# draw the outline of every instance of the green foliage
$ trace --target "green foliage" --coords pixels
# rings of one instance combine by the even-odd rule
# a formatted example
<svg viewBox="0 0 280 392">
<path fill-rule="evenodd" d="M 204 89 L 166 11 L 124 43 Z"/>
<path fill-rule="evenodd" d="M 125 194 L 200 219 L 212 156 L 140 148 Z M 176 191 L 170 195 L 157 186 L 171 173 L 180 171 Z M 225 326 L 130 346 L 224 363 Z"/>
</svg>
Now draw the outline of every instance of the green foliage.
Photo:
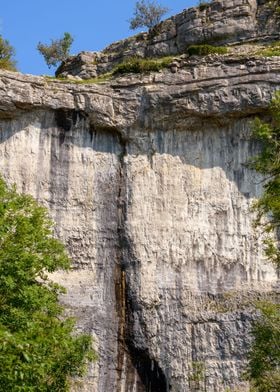
<svg viewBox="0 0 280 392">
<path fill-rule="evenodd" d="M 269 260 L 280 267 L 280 252 L 276 244 L 271 238 L 269 234 L 280 228 L 280 92 L 277 92 L 271 103 L 270 108 L 271 120 L 269 124 L 258 119 L 256 119 L 253 125 L 253 137 L 262 143 L 262 150 L 260 154 L 252 159 L 249 166 L 267 177 L 267 181 L 264 186 L 264 192 L 261 198 L 255 203 L 254 208 L 257 213 L 256 226 L 261 226 L 268 236 L 265 242 L 265 252 Z"/>
<path fill-rule="evenodd" d="M 0 34 L 0 69 L 3 69 L 12 71 L 16 71 L 16 63 L 14 59 L 15 51 L 15 49 L 10 45 L 8 40 L 3 39 L 3 38 Z"/>
<path fill-rule="evenodd" d="M 205 365 L 203 362 L 199 361 L 193 361 L 191 364 L 191 372 L 189 376 L 189 381 L 195 385 L 199 386 L 200 382 L 202 382 L 205 378 Z"/>
<path fill-rule="evenodd" d="M 280 225 L 280 92 L 277 92 L 270 105 L 270 112 L 271 118 L 269 122 L 264 122 L 257 118 L 253 125 L 253 137 L 261 143 L 262 149 L 259 155 L 253 158 L 250 163 L 251 168 L 264 175 L 267 180 L 264 186 L 264 191 L 262 197 L 255 203 L 254 208 L 257 213 L 256 226 L 261 227 L 268 236 L 265 242 L 265 252 L 268 260 L 272 262 L 278 267 L 280 266 L 280 252 L 276 242 L 270 236 L 272 232 L 279 231 Z M 254 341 L 249 355 L 248 378 L 251 382 L 253 391 L 262 392 L 276 392 L 280 390 L 280 305 L 270 302 L 264 302 L 257 305 L 261 313 L 261 317 L 254 323 L 252 331 Z"/>
<path fill-rule="evenodd" d="M 204 56 L 212 54 L 225 54 L 229 51 L 228 50 L 226 47 L 218 46 L 214 46 L 206 44 L 201 44 L 203 45 L 192 45 L 187 48 L 187 55 L 188 53 L 191 57 L 193 55 Z"/>
<path fill-rule="evenodd" d="M 199 0 L 198 2 L 198 6 L 200 10 L 201 11 L 202 11 L 207 8 L 208 8 L 210 4 L 213 1 L 211 0 Z"/>
<path fill-rule="evenodd" d="M 280 14 L 280 0 L 269 0 L 268 3 L 268 4 L 272 10 L 273 10 L 277 13 L 275 14 Z"/>
<path fill-rule="evenodd" d="M 275 42 L 264 49 L 260 50 L 257 54 L 261 56 L 268 57 L 276 56 L 280 56 L 280 41 L 277 41 Z"/>
<path fill-rule="evenodd" d="M 161 6 L 157 1 L 153 0 L 140 0 L 136 2 L 134 13 L 134 17 L 129 20 L 130 24 L 130 29 L 134 30 L 141 27 L 147 27 L 149 30 L 159 23 L 164 15 L 168 12 L 168 8 Z"/>
<path fill-rule="evenodd" d="M 42 207 L 30 196 L 18 194 L 14 188 L 8 188 L 0 177 L 0 330 L 0 385 L 2 391 L 25 392 L 60 392 L 68 390 L 70 377 L 83 374 L 87 361 L 94 358 L 94 354 L 91 348 L 91 338 L 86 335 L 74 336 L 74 319 L 63 317 L 63 309 L 58 300 L 58 296 L 65 291 L 62 287 L 50 281 L 47 274 L 60 269 L 69 269 L 70 263 L 63 245 L 53 237 L 52 223 L 48 217 L 46 210 Z"/>
<path fill-rule="evenodd" d="M 254 323 L 252 332 L 254 339 L 249 358 L 249 365 L 247 377 L 251 380 L 252 384 L 253 390 L 259 392 L 276 392 L 280 390 L 280 305 L 269 302 L 261 302 L 257 306 L 261 313 L 261 317 Z"/>
<path fill-rule="evenodd" d="M 55 66 L 61 62 L 66 60 L 69 55 L 70 48 L 73 42 L 73 37 L 67 32 L 65 32 L 63 38 L 55 40 L 52 39 L 50 45 L 42 44 L 40 41 L 37 46 L 38 51 L 42 54 L 49 68 L 52 66 Z"/>
<path fill-rule="evenodd" d="M 168 67 L 169 65 L 172 61 L 172 57 L 164 57 L 160 59 L 145 59 L 134 57 L 133 57 L 116 66 L 116 67 L 113 72 L 114 75 L 118 74 L 135 73 L 157 72 L 162 69 Z"/>
</svg>

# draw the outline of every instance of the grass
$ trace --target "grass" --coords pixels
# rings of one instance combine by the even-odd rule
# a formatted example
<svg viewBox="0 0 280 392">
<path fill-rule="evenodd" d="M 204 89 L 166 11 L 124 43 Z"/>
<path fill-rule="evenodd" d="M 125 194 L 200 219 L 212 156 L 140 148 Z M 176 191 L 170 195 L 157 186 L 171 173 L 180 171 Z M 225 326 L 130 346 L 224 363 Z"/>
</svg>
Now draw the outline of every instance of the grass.
<svg viewBox="0 0 280 392">
<path fill-rule="evenodd" d="M 121 63 L 116 66 L 112 72 L 114 76 L 115 75 L 131 73 L 141 74 L 151 72 L 157 72 L 164 68 L 167 68 L 170 64 L 174 58 L 170 57 L 165 57 L 157 59 L 146 59 L 135 57 L 130 58 Z"/>
<path fill-rule="evenodd" d="M 172 56 L 153 59 L 146 59 L 134 57 L 126 60 L 123 62 L 115 66 L 115 68 L 110 72 L 101 75 L 95 78 L 79 80 L 60 77 L 50 76 L 43 76 L 48 81 L 59 82 L 73 84 L 97 84 L 105 82 L 109 80 L 114 76 L 126 74 L 131 73 L 141 74 L 142 73 L 157 72 L 164 68 L 168 67 L 173 60 Z"/>
<path fill-rule="evenodd" d="M 256 54 L 265 57 L 280 56 L 280 41 L 277 41 L 275 42 L 267 47 L 267 48 L 261 50 Z"/>
<path fill-rule="evenodd" d="M 45 75 L 44 77 L 47 81 L 51 81 L 64 83 L 73 84 L 97 84 L 110 80 L 112 77 L 112 72 L 108 73 L 106 73 L 95 78 L 78 80 L 76 79 L 71 79 L 67 78 L 59 77 Z"/>
<path fill-rule="evenodd" d="M 191 56 L 193 55 L 204 56 L 212 54 L 225 54 L 228 52 L 228 48 L 227 47 L 219 46 L 214 46 L 206 44 L 201 44 L 203 45 L 192 45 L 187 48 L 186 52 Z"/>
</svg>

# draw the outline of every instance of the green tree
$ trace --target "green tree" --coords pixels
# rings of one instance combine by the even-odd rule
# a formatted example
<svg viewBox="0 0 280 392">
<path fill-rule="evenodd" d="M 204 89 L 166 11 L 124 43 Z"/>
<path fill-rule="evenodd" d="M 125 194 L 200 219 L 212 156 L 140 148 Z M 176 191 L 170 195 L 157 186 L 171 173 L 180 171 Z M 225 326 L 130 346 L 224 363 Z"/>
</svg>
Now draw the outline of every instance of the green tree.
<svg viewBox="0 0 280 392">
<path fill-rule="evenodd" d="M 267 235 L 265 242 L 265 252 L 269 260 L 273 262 L 276 266 L 280 267 L 280 253 L 279 248 L 271 236 L 275 232 L 279 231 L 280 227 L 280 92 L 277 92 L 271 102 L 270 107 L 271 122 L 264 122 L 257 118 L 254 123 L 253 128 L 253 138 L 257 140 L 262 144 L 262 152 L 251 160 L 250 166 L 258 172 L 264 175 L 266 180 L 262 197 L 255 203 L 254 208 L 257 213 L 256 226 L 261 227 Z"/>
<path fill-rule="evenodd" d="M 59 269 L 69 269 L 70 263 L 63 244 L 53 237 L 53 225 L 48 217 L 46 209 L 40 206 L 31 196 L 18 194 L 15 188 L 8 188 L 0 177 L 0 385 L 1 391 L 24 392 L 63 392 L 69 390 L 70 377 L 81 376 L 86 369 L 87 360 L 94 360 L 94 353 L 91 348 L 92 342 L 89 335 L 75 335 L 74 320 L 64 316 L 63 308 L 58 301 L 58 296 L 66 291 L 62 287 L 54 283 L 48 278 L 48 274 Z"/>
<path fill-rule="evenodd" d="M 3 39 L 3 38 L 0 34 L 0 69 L 4 69 L 12 71 L 16 71 L 16 63 L 14 59 L 15 51 L 15 49 L 10 45 L 8 40 Z"/>
<path fill-rule="evenodd" d="M 37 46 L 38 51 L 42 54 L 49 68 L 52 66 L 57 66 L 57 64 L 61 63 L 61 62 L 66 60 L 70 53 L 70 49 L 74 39 L 73 38 L 70 33 L 66 32 L 65 31 L 63 38 L 54 40 L 52 39 L 50 45 L 42 44 L 40 41 Z"/>
<path fill-rule="evenodd" d="M 250 379 L 255 391 L 262 392 L 278 392 L 280 389 L 280 305 L 269 302 L 262 302 L 257 305 L 261 315 L 253 325 L 252 332 L 254 338 L 249 357 L 249 379 Z"/>
<path fill-rule="evenodd" d="M 168 8 L 162 6 L 155 1 L 141 0 L 136 2 L 133 19 L 132 17 L 129 21 L 130 23 L 130 29 L 134 30 L 141 27 L 146 27 L 149 29 L 153 28 L 157 24 L 161 21 L 162 17 L 168 12 Z"/>
<path fill-rule="evenodd" d="M 279 232 L 280 226 L 280 92 L 277 92 L 270 105 L 270 121 L 266 122 L 256 119 L 253 126 L 253 137 L 261 143 L 262 148 L 260 154 L 253 158 L 250 163 L 251 167 L 265 176 L 266 180 L 263 194 L 253 207 L 257 213 L 256 226 L 261 227 L 267 237 L 264 242 L 264 249 L 267 257 L 278 269 L 280 266 L 280 256 L 279 247 L 273 236 Z M 260 316 L 255 322 L 252 329 L 253 343 L 249 355 L 249 363 L 247 375 L 255 391 L 262 392 L 276 392 L 280 390 L 280 305 L 266 301 L 258 304 L 257 307 L 260 312 Z"/>
</svg>

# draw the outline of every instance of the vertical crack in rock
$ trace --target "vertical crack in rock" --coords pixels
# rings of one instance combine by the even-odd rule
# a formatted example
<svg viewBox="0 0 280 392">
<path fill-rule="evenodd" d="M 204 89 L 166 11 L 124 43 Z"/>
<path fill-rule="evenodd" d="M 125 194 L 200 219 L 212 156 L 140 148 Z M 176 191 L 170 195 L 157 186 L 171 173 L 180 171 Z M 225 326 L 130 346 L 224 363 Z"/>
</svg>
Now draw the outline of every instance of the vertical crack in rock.
<svg viewBox="0 0 280 392">
<path fill-rule="evenodd" d="M 122 147 L 122 152 L 119 157 L 120 161 L 119 178 L 118 207 L 118 236 L 119 240 L 118 257 L 116 264 L 115 281 L 116 303 L 116 309 L 118 317 L 118 342 L 117 365 L 117 369 L 118 375 L 116 392 L 128 392 L 132 391 L 141 392 L 145 392 L 145 389 L 132 362 L 131 357 L 126 344 L 127 307 L 126 304 L 127 289 L 126 284 L 126 273 L 124 259 L 124 250 L 127 246 L 125 233 L 126 211 L 127 206 L 126 201 L 126 186 L 125 165 L 126 143 L 120 135 L 119 138 L 119 142 Z"/>
<path fill-rule="evenodd" d="M 128 255 L 132 254 L 126 231 L 127 211 L 127 205 L 128 201 L 127 188 L 126 162 L 127 148 L 126 141 L 120 136 L 120 143 L 122 147 L 122 153 L 120 157 L 119 191 L 118 198 L 118 221 L 119 253 L 116 268 L 115 284 L 117 311 L 119 321 L 118 332 L 118 348 L 117 369 L 118 373 L 117 392 L 165 392 L 172 391 L 166 380 L 165 374 L 156 361 L 150 357 L 148 349 L 136 347 L 134 336 L 134 308 L 132 299 L 133 295 L 130 291 L 129 284 L 129 277 L 127 274 L 127 267 L 129 266 Z"/>
</svg>

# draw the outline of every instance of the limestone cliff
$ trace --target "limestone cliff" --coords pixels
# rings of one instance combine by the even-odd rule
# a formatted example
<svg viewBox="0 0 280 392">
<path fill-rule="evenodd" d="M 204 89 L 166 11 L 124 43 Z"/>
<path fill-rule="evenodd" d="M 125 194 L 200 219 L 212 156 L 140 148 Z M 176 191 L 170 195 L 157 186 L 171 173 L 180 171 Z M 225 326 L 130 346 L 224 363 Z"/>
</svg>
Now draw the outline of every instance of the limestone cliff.
<svg viewBox="0 0 280 392">
<path fill-rule="evenodd" d="M 60 81 L 0 71 L 0 171 L 10 184 L 15 182 L 21 191 L 32 194 L 49 209 L 57 224 L 57 235 L 65 242 L 73 259 L 73 271 L 57 274 L 53 278 L 68 288 L 68 293 L 62 300 L 78 319 L 79 328 L 93 334 L 100 361 L 90 367 L 87 379 L 77 386 L 79 390 L 92 392 L 203 391 L 249 390 L 242 378 L 250 338 L 249 332 L 254 313 L 250 306 L 250 300 L 277 291 L 277 276 L 272 267 L 264 261 L 261 249 L 261 235 L 252 228 L 251 201 L 262 192 L 261 178 L 247 168 L 246 163 L 259 147 L 250 140 L 250 122 L 256 114 L 264 116 L 274 91 L 280 87 L 280 58 L 230 54 L 223 56 L 176 58 L 177 67 L 156 73 L 120 76 L 100 84 Z M 250 3 L 257 14 L 257 2 L 243 0 L 244 4 Z"/>
</svg>

